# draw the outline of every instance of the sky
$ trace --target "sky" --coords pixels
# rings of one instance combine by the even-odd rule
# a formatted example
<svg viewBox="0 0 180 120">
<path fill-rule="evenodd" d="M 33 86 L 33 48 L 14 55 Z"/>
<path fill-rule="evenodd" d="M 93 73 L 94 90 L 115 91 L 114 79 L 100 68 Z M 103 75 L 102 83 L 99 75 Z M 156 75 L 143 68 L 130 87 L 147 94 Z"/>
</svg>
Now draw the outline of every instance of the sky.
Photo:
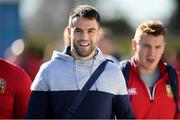
<svg viewBox="0 0 180 120">
<path fill-rule="evenodd" d="M 162 20 L 165 24 L 169 22 L 168 21 L 174 11 L 175 11 L 176 7 L 175 0 L 99 0 L 99 1 L 96 5 L 101 13 L 102 17 L 108 19 L 113 19 L 119 17 L 126 17 L 131 26 L 135 28 L 140 22 L 150 19 Z M 37 11 L 36 10 L 43 0 L 22 0 L 21 11 L 23 17 L 29 17 L 35 13 Z"/>
</svg>

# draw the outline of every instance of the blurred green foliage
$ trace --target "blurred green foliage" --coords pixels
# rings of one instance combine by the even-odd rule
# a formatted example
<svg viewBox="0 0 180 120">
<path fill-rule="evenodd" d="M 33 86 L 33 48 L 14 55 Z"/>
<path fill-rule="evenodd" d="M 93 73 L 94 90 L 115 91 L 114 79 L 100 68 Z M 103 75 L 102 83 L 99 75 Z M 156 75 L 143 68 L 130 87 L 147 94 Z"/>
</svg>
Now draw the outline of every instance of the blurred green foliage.
<svg viewBox="0 0 180 120">
<path fill-rule="evenodd" d="M 118 18 L 120 19 L 115 19 L 108 21 L 102 21 L 102 24 L 101 25 L 106 27 L 112 30 L 113 34 L 113 35 L 117 37 L 117 36 L 126 35 L 131 35 L 132 31 L 133 31 L 131 26 L 129 24 L 125 18 Z"/>
</svg>

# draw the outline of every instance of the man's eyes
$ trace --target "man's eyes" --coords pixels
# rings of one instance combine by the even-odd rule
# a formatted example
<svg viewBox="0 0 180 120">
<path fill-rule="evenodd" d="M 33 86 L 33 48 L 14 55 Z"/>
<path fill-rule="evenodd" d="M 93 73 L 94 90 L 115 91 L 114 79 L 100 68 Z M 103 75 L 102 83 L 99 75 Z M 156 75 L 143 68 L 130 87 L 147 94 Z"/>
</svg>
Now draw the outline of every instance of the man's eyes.
<svg viewBox="0 0 180 120">
<path fill-rule="evenodd" d="M 81 32 L 81 30 L 79 29 L 75 29 L 74 32 Z"/>
<path fill-rule="evenodd" d="M 147 44 L 144 44 L 143 47 L 147 48 L 151 48 L 153 47 Z M 160 44 L 159 46 L 155 46 L 155 49 L 157 49 L 161 48 Z"/>
<path fill-rule="evenodd" d="M 94 34 L 96 31 L 97 30 L 91 29 L 90 29 L 86 31 L 84 31 L 80 29 L 76 28 L 75 30 L 74 28 L 74 32 L 82 32 L 80 33 L 86 32 L 90 34 Z"/>
<path fill-rule="evenodd" d="M 89 30 L 88 33 L 95 33 L 95 30 Z"/>
</svg>

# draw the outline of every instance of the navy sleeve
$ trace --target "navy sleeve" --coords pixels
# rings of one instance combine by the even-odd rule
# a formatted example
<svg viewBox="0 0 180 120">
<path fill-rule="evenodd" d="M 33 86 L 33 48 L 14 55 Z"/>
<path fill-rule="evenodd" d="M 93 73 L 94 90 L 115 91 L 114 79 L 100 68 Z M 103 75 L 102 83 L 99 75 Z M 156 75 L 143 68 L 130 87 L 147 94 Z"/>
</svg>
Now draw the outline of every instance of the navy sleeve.
<svg viewBox="0 0 180 120">
<path fill-rule="evenodd" d="M 41 91 L 32 91 L 29 104 L 28 109 L 27 118 L 41 118 L 41 119 L 45 118 L 49 118 L 51 117 L 50 113 L 50 109 L 51 110 L 49 106 L 50 106 L 49 92 L 45 91 L 47 92 Z"/>
<path fill-rule="evenodd" d="M 125 118 L 126 119 L 130 119 L 134 118 L 134 117 L 130 103 L 128 95 L 116 95 L 113 99 L 113 111 L 117 119 Z"/>
</svg>

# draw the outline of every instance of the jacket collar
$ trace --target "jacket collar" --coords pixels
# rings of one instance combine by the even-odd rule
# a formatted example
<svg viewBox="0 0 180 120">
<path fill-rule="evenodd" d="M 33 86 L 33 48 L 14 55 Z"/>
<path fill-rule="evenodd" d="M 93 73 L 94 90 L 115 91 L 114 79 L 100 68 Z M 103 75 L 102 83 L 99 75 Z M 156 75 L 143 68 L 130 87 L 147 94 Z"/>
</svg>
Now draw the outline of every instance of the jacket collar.
<svg viewBox="0 0 180 120">
<path fill-rule="evenodd" d="M 69 60 L 73 61 L 71 60 L 75 60 L 71 55 L 70 50 L 70 46 L 69 46 L 65 48 L 63 52 L 59 52 L 55 51 L 53 52 L 52 59 L 58 59 Z M 99 62 L 101 62 L 105 60 L 105 56 L 104 58 L 103 54 L 99 48 L 96 48 L 96 56 L 95 54 L 94 58 L 91 58 L 95 60 L 95 65 L 96 63 L 99 64 Z"/>
</svg>

